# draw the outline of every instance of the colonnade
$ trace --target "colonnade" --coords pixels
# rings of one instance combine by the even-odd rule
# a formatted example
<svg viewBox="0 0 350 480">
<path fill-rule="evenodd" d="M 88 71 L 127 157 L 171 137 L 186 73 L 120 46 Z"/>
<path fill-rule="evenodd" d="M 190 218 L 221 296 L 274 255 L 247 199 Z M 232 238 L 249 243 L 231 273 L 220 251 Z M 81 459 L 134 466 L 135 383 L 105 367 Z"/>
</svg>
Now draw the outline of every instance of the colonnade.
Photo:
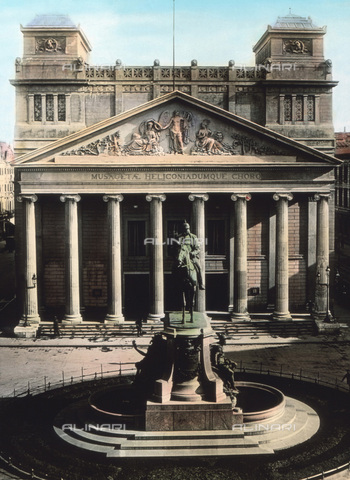
<svg viewBox="0 0 350 480">
<path fill-rule="evenodd" d="M 234 203 L 234 213 L 230 249 L 230 297 L 232 301 L 232 320 L 249 320 L 248 304 L 247 265 L 247 205 L 251 198 L 250 192 L 231 194 L 231 199 Z M 124 321 L 122 299 L 121 223 L 120 216 L 120 204 L 123 200 L 123 194 L 103 195 L 103 199 L 108 205 L 108 312 L 105 320 L 105 324 L 116 324 Z M 61 195 L 60 200 L 65 203 L 65 211 L 66 313 L 63 321 L 67 323 L 78 323 L 82 321 L 80 310 L 78 209 L 79 195 Z M 289 310 L 288 235 L 288 204 L 293 198 L 293 194 L 276 192 L 271 196 L 276 202 L 275 302 L 273 316 L 274 320 L 287 320 L 291 318 Z M 152 247 L 150 275 L 150 309 L 148 321 L 157 321 L 164 317 L 163 221 L 162 206 L 166 199 L 166 194 L 147 194 L 146 199 L 150 205 L 150 235 L 154 240 Z M 35 209 L 36 196 L 37 195 L 19 195 L 18 200 L 24 204 L 24 258 L 25 300 L 23 318 L 26 324 L 39 323 L 37 288 L 33 288 L 33 281 L 37 275 Z M 328 308 L 328 289 L 324 288 L 330 278 L 326 278 L 329 267 L 329 194 L 317 193 L 314 198 L 317 203 L 316 264 L 317 277 L 315 281 L 315 311 L 319 319 L 326 315 Z M 191 193 L 188 198 L 192 203 L 192 231 L 200 239 L 205 239 L 205 203 L 210 197 L 205 193 Z M 198 290 L 196 310 L 200 312 L 206 312 L 205 291 Z M 205 250 L 201 248 L 199 261 L 205 279 Z"/>
</svg>

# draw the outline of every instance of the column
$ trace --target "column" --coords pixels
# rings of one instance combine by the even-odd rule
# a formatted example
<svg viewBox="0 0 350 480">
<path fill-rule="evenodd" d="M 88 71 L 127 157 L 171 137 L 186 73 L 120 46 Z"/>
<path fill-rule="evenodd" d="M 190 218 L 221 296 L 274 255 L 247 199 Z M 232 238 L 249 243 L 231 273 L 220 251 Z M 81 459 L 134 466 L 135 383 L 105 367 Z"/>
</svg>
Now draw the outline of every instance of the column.
<svg viewBox="0 0 350 480">
<path fill-rule="evenodd" d="M 121 255 L 121 230 L 120 207 L 120 202 L 123 201 L 123 196 L 119 194 L 117 195 L 107 195 L 103 196 L 103 200 L 108 203 L 108 245 L 109 251 L 108 274 L 108 312 L 104 323 L 111 324 L 117 324 L 124 321 L 124 318 L 122 312 L 122 278 Z"/>
<path fill-rule="evenodd" d="M 83 321 L 80 313 L 80 295 L 79 254 L 78 231 L 78 213 L 77 204 L 80 200 L 80 195 L 63 195 L 59 198 L 65 205 L 65 259 L 66 281 L 66 311 L 64 319 L 64 322 L 71 323 L 78 323 Z"/>
<path fill-rule="evenodd" d="M 193 202 L 192 209 L 192 224 L 191 226 L 194 234 L 196 234 L 201 245 L 199 256 L 199 261 L 201 268 L 204 283 L 205 281 L 205 241 L 206 237 L 205 232 L 205 204 L 204 202 L 208 200 L 209 196 L 206 194 L 189 194 L 189 200 Z M 197 289 L 196 307 L 196 311 L 204 313 L 206 312 L 206 302 L 205 291 Z"/>
<path fill-rule="evenodd" d="M 71 98 L 70 94 L 65 94 L 66 104 L 66 123 L 69 124 L 71 123 Z"/>
<path fill-rule="evenodd" d="M 308 198 L 308 242 L 307 265 L 307 305 L 310 312 L 315 296 L 315 289 L 316 267 L 316 257 L 317 235 L 317 203 L 313 195 Z"/>
<path fill-rule="evenodd" d="M 303 96 L 303 122 L 308 122 L 307 103 L 307 100 L 308 96 L 309 95 L 305 94 Z"/>
<path fill-rule="evenodd" d="M 25 290 L 24 295 L 24 310 L 21 322 L 22 326 L 29 326 L 40 322 L 40 317 L 38 313 L 38 297 L 36 285 L 37 277 L 36 237 L 35 212 L 35 203 L 37 200 L 37 196 L 33 194 L 34 195 L 22 195 L 18 196 L 18 201 L 24 203 L 24 229 L 25 241 L 24 278 L 25 282 L 24 286 Z"/>
<path fill-rule="evenodd" d="M 46 124 L 46 96 L 45 94 L 41 94 L 42 102 L 42 124 Z"/>
<path fill-rule="evenodd" d="M 316 241 L 316 274 L 315 297 L 315 306 L 314 313 L 317 320 L 332 320 L 329 311 L 329 275 L 330 271 L 329 266 L 329 206 L 328 201 L 331 194 L 325 194 L 319 193 L 314 196 L 315 201 L 317 201 L 317 218 Z"/>
<path fill-rule="evenodd" d="M 288 250 L 288 201 L 293 200 L 293 195 L 289 193 L 277 193 L 273 195 L 273 199 L 277 202 L 276 223 L 276 269 L 275 273 L 276 277 L 275 285 L 276 291 L 276 295 L 275 310 L 272 317 L 276 320 L 290 320 L 291 316 L 289 312 L 289 295 Z"/>
<path fill-rule="evenodd" d="M 230 223 L 229 246 L 229 303 L 228 310 L 231 314 L 234 310 L 234 264 L 235 239 L 235 227 L 234 212 L 234 208 L 231 203 L 230 210 Z"/>
<path fill-rule="evenodd" d="M 33 123 L 34 121 L 34 94 L 28 94 L 28 121 L 29 123 Z"/>
<path fill-rule="evenodd" d="M 151 258 L 150 299 L 151 303 L 147 321 L 158 321 L 165 316 L 164 311 L 164 282 L 163 259 L 163 239 L 162 204 L 167 197 L 163 194 L 150 194 L 146 196 L 146 200 L 150 203 L 150 235 L 153 240 Z"/>
<path fill-rule="evenodd" d="M 284 124 L 285 123 L 284 114 L 284 105 L 285 95 L 280 94 L 279 97 L 279 122 L 280 124 Z"/>
<path fill-rule="evenodd" d="M 320 95 L 315 95 L 315 106 L 314 104 L 315 112 L 315 124 L 320 124 Z"/>
<path fill-rule="evenodd" d="M 234 231 L 235 240 L 234 261 L 234 307 L 232 315 L 232 319 L 245 321 L 250 320 L 248 309 L 247 275 L 247 201 L 251 200 L 251 194 L 233 194 L 231 198 L 235 205 Z"/>
<path fill-rule="evenodd" d="M 296 94 L 292 94 L 292 107 L 291 105 L 292 113 L 292 124 L 294 124 L 296 120 Z"/>
<path fill-rule="evenodd" d="M 275 302 L 276 294 L 275 290 L 276 272 L 276 212 L 273 204 L 269 204 L 269 234 L 268 257 L 268 299 L 267 310 L 273 312 L 275 309 Z"/>
</svg>

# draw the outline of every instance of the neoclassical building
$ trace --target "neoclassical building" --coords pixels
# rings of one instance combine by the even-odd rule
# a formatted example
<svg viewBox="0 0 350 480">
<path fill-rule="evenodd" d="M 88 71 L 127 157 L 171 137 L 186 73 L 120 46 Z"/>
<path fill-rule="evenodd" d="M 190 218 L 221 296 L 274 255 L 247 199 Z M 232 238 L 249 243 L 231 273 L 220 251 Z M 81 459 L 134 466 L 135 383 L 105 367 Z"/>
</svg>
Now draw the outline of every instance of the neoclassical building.
<svg viewBox="0 0 350 480">
<path fill-rule="evenodd" d="M 325 29 L 314 26 L 310 20 L 291 15 L 280 19 L 266 31 L 254 48 L 258 65 L 251 68 L 236 68 L 233 61 L 228 67 L 200 67 L 195 60 L 190 67 L 161 67 L 156 61 L 154 67 L 124 67 L 120 61 L 113 67 L 95 68 L 88 65 L 89 44 L 83 32 L 64 17 L 40 17 L 24 28 L 24 57 L 16 61 L 17 120 L 16 125 L 16 153 L 15 169 L 18 285 L 23 307 L 20 325 L 36 327 L 53 313 L 61 312 L 64 322 L 76 324 L 91 319 L 113 325 L 141 315 L 152 321 L 159 321 L 168 310 L 179 309 L 172 273 L 172 241 L 180 232 L 185 218 L 201 242 L 200 262 L 206 281 L 206 290 L 199 291 L 196 308 L 203 312 L 225 312 L 232 321 L 249 321 L 251 314 L 270 313 L 273 321 L 284 321 L 312 306 L 315 317 L 323 321 L 329 308 L 329 285 L 334 239 L 334 170 L 341 162 L 332 156 L 334 144 L 331 110 L 331 63 L 323 59 L 323 37 Z"/>
</svg>

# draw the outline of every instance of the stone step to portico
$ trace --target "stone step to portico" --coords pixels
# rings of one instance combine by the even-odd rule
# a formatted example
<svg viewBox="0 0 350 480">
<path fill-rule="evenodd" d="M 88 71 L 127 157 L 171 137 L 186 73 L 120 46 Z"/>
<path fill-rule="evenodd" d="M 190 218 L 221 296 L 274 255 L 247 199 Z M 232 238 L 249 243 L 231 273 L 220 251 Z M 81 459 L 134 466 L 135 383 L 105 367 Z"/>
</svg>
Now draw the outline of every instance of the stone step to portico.
<svg viewBox="0 0 350 480">
<path fill-rule="evenodd" d="M 249 337 L 251 338 L 264 336 L 285 337 L 297 337 L 316 334 L 315 324 L 313 320 L 306 319 L 279 322 L 268 320 L 253 320 L 249 322 L 230 322 L 222 320 L 212 320 L 211 324 L 214 331 L 219 334 L 223 334 L 227 340 L 237 340 L 237 337 Z M 88 338 L 101 337 L 112 338 L 136 336 L 137 332 L 134 322 L 125 322 L 117 326 L 100 324 L 91 322 L 87 323 L 84 322 L 76 325 L 59 325 L 60 337 L 69 338 Z M 142 337 L 151 337 L 156 333 L 162 331 L 163 327 L 163 323 L 155 324 L 144 324 L 142 328 L 143 333 Z M 54 337 L 54 332 L 53 324 L 50 322 L 40 324 L 38 335 L 41 337 Z"/>
</svg>

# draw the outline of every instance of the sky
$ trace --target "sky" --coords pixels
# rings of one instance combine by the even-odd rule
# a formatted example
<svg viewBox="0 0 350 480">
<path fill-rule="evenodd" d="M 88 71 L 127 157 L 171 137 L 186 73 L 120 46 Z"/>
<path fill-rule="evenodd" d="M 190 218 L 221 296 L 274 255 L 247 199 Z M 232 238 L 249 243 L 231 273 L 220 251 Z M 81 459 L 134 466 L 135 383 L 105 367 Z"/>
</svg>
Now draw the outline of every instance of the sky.
<svg viewBox="0 0 350 480">
<path fill-rule="evenodd" d="M 324 39 L 325 59 L 331 59 L 333 64 L 333 79 L 340 82 L 334 90 L 333 103 L 334 125 L 336 131 L 350 130 L 350 0 L 335 1 L 327 0 L 278 0 L 247 0 L 243 1 L 229 0 L 176 0 L 175 27 L 176 65 L 190 65 L 192 59 L 197 59 L 199 66 L 214 65 L 226 66 L 232 58 L 237 65 L 254 66 L 253 46 L 266 30 L 268 24 L 274 24 L 278 16 L 283 16 L 289 13 L 290 6 L 293 14 L 310 17 L 317 26 L 327 25 L 327 33 Z M 2 67 L 0 71 L 0 141 L 13 142 L 15 117 L 15 89 L 8 81 L 15 76 L 14 60 L 22 55 L 22 36 L 20 24 L 24 26 L 32 20 L 36 14 L 68 14 L 73 22 L 80 25 L 92 45 L 90 65 L 114 65 L 117 58 L 121 59 L 124 65 L 152 65 L 155 59 L 159 59 L 161 65 L 172 65 L 173 42 L 173 0 L 0 0 L 2 26 L 0 30 L 0 58 Z"/>
</svg>

